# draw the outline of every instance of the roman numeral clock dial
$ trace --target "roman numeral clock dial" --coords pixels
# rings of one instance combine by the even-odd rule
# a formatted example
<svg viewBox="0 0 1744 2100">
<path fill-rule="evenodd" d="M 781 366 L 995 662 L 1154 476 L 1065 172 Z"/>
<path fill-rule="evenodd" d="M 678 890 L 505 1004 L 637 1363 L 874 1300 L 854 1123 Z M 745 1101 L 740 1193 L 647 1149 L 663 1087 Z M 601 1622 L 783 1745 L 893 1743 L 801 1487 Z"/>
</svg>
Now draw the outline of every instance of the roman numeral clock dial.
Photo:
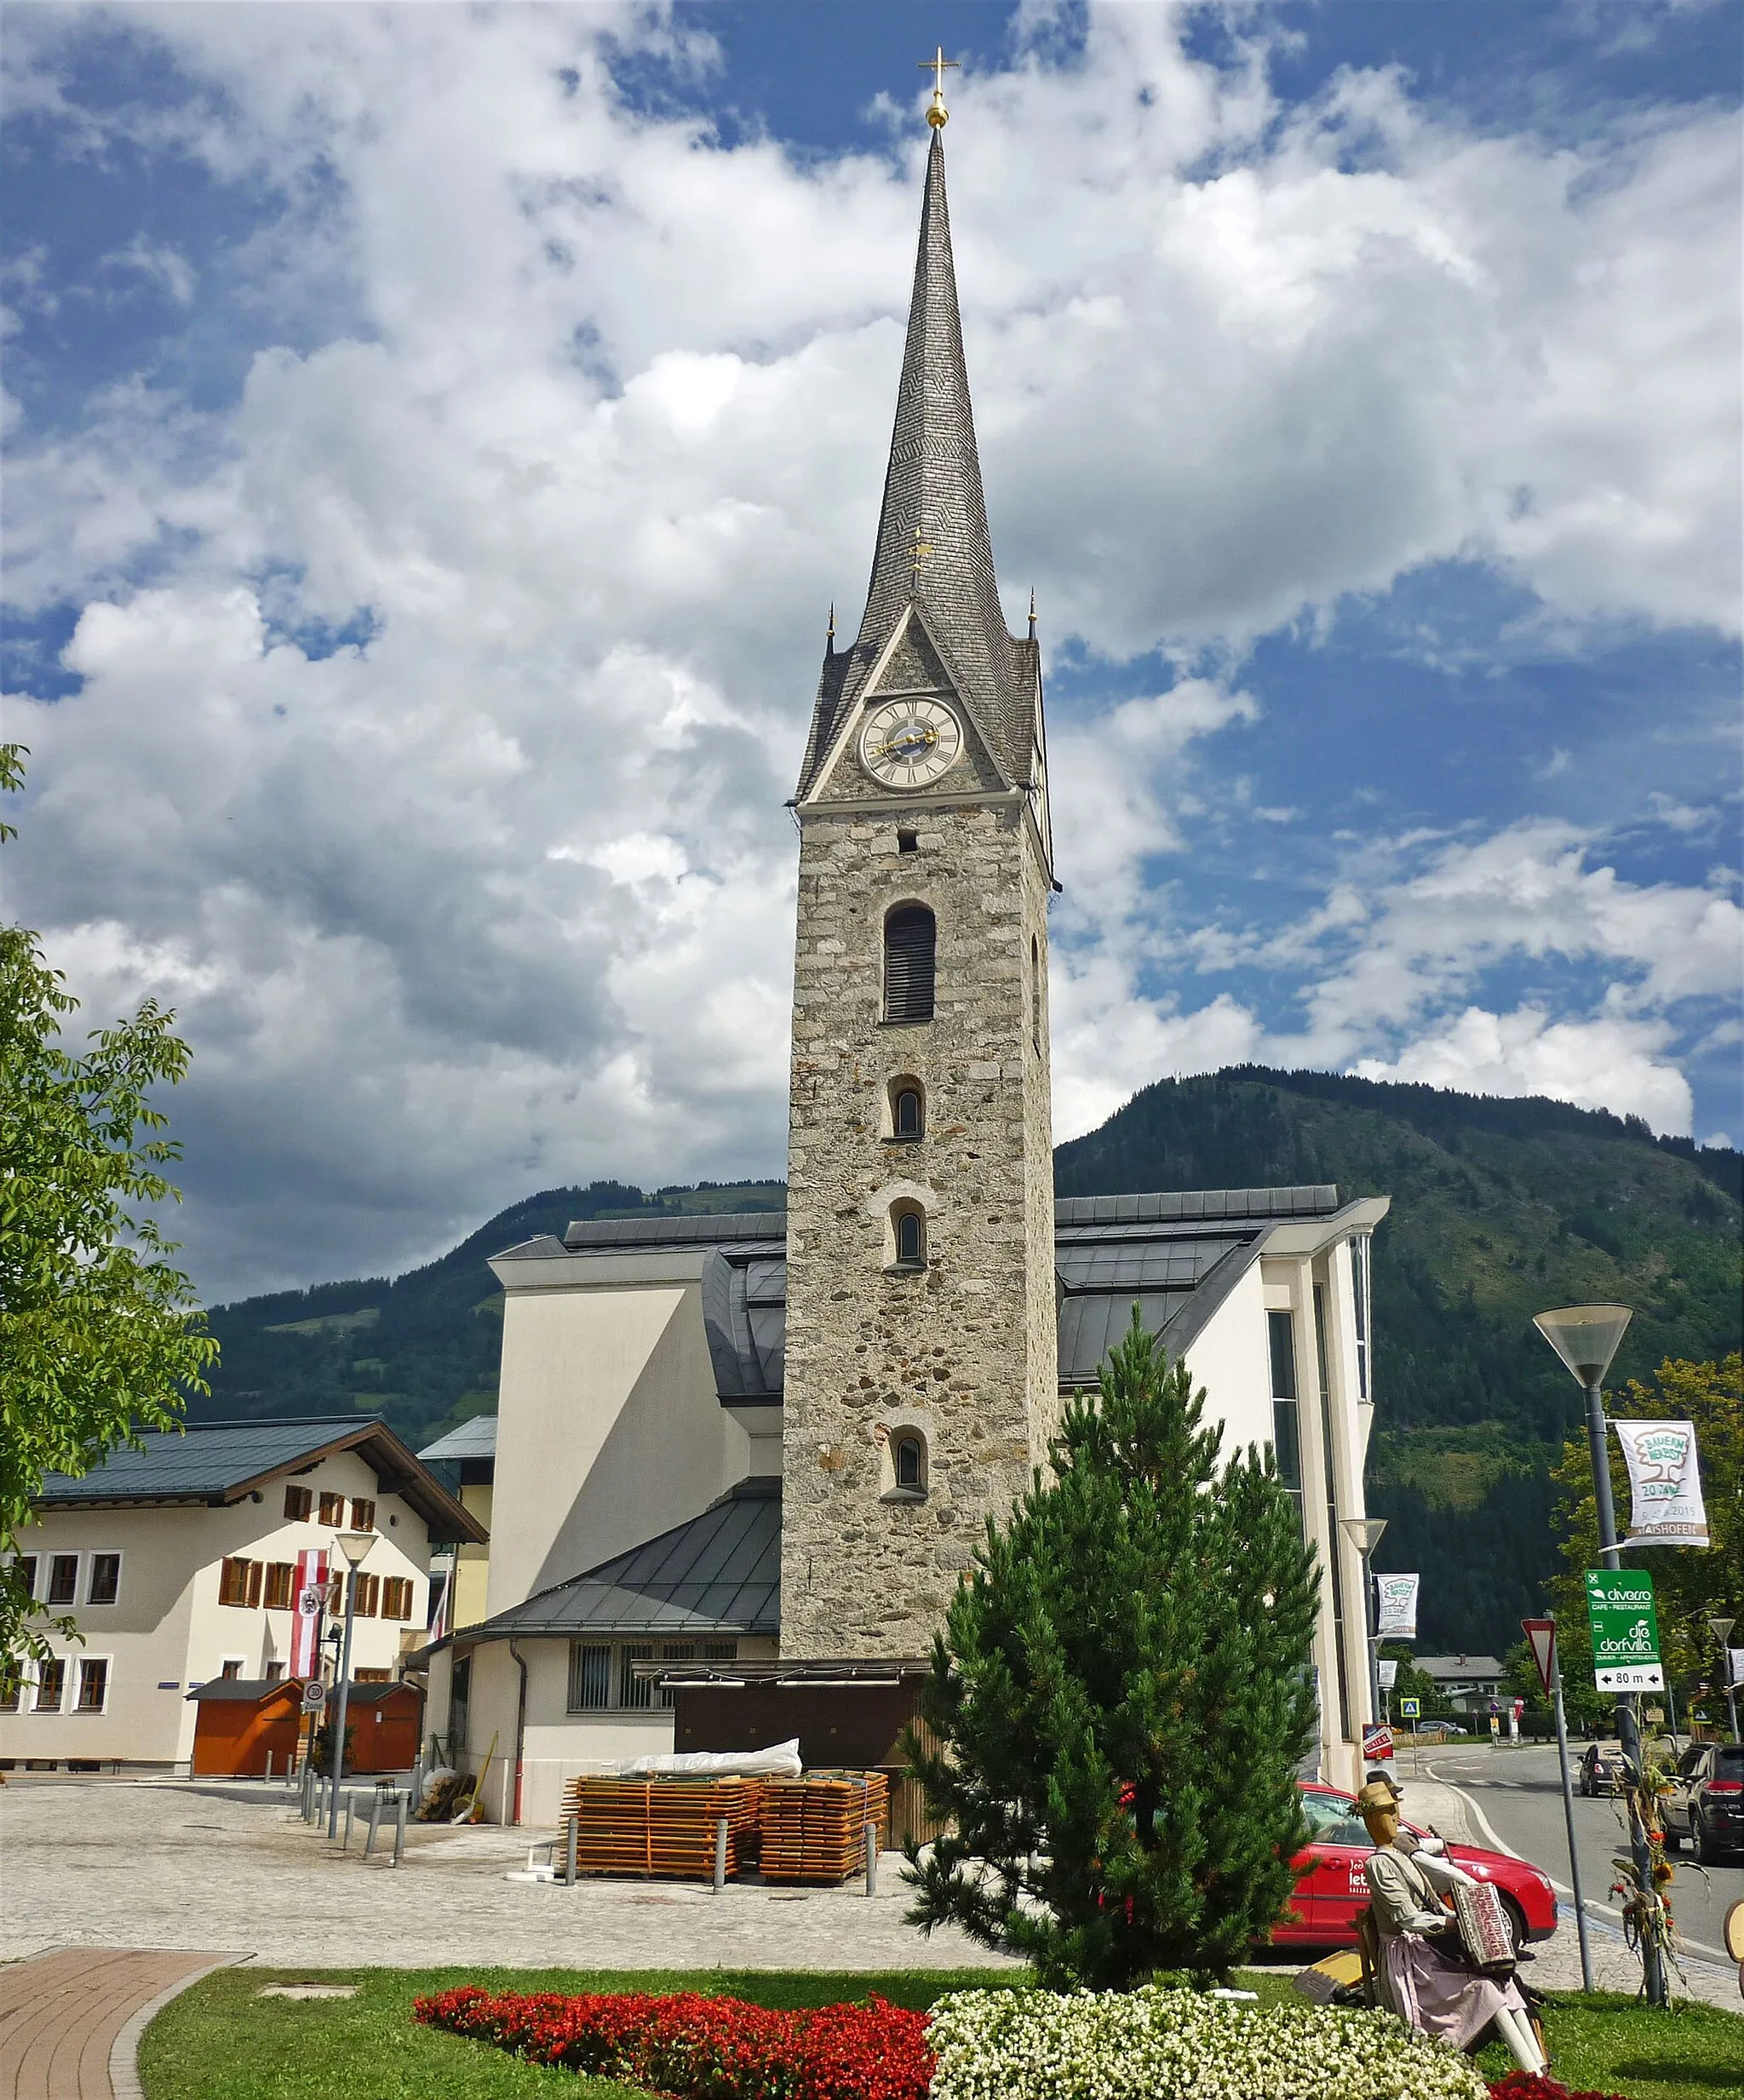
<svg viewBox="0 0 1744 2100">
<path fill-rule="evenodd" d="M 962 750 L 962 730 L 952 709 L 941 701 L 927 698 L 908 698 L 887 703 L 874 710 L 867 720 L 860 738 L 860 759 L 869 772 L 884 784 L 899 789 L 925 786 L 943 775 L 955 763 Z"/>
</svg>

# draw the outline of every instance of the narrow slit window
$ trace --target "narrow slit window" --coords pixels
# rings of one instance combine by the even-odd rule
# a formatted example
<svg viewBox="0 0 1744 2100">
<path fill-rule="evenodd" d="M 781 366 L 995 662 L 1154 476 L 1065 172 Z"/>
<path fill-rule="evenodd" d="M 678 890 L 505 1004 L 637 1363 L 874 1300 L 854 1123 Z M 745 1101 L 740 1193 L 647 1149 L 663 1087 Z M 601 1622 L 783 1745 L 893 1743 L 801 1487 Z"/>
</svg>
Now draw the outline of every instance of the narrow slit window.
<svg viewBox="0 0 1744 2100">
<path fill-rule="evenodd" d="M 884 990 L 886 1021 L 900 1023 L 931 1021 L 934 1013 L 936 925 L 933 913 L 923 905 L 904 905 L 891 911 L 885 921 Z"/>
<path fill-rule="evenodd" d="M 920 1266 L 925 1262 L 925 1222 L 918 1211 L 908 1210 L 899 1214 L 896 1221 L 896 1258 L 898 1265 Z"/>
<path fill-rule="evenodd" d="M 924 1486 L 924 1453 L 921 1439 L 916 1435 L 903 1435 L 895 1439 L 893 1452 L 894 1482 L 898 1489 L 919 1492 Z"/>
<path fill-rule="evenodd" d="M 1030 997 L 1032 1045 L 1039 1056 L 1041 1047 L 1041 965 L 1038 938 L 1032 935 L 1031 950 L 1031 976 Z"/>
<path fill-rule="evenodd" d="M 920 1138 L 924 1133 L 924 1110 L 922 1096 L 917 1086 L 904 1086 L 898 1089 L 895 1098 L 893 1121 L 895 1135 L 900 1138 Z"/>
</svg>

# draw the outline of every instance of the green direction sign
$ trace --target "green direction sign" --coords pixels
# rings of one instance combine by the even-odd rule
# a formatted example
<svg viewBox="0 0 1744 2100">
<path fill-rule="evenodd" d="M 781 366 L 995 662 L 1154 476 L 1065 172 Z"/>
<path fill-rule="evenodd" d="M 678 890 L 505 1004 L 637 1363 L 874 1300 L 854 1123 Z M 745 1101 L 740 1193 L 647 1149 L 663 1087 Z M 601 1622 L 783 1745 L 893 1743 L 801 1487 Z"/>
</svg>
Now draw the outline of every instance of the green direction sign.
<svg viewBox="0 0 1744 2100">
<path fill-rule="evenodd" d="M 1407 1696 L 1401 1699 L 1400 1705 L 1402 1717 L 1407 1719 L 1415 1719 L 1420 1716 L 1421 1706 L 1420 1698 Z"/>
<path fill-rule="evenodd" d="M 1585 1575 L 1596 1682 L 1601 1690 L 1626 1692 L 1663 1689 L 1664 1681 L 1651 1575 L 1636 1569 L 1586 1569 Z"/>
</svg>

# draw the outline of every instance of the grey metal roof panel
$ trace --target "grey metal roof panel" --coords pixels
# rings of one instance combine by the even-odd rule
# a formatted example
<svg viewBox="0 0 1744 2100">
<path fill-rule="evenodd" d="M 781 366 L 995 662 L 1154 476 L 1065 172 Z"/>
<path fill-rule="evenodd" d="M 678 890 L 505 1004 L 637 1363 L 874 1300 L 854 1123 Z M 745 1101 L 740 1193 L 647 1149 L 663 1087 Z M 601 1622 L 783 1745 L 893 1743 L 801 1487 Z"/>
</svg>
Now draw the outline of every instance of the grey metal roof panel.
<svg viewBox="0 0 1744 2100">
<path fill-rule="evenodd" d="M 775 1253 L 784 1253 L 786 1225 L 784 1212 L 763 1212 L 669 1215 L 645 1219 L 572 1220 L 565 1229 L 562 1245 L 569 1252 L 626 1248 L 650 1248 L 717 1244 L 767 1242 Z"/>
<path fill-rule="evenodd" d="M 1063 1242 L 1056 1247 L 1056 1271 L 1067 1291 L 1130 1292 L 1135 1289 L 1190 1290 L 1245 1236 L 1139 1241 L 1113 1237 Z"/>
<path fill-rule="evenodd" d="M 425 1462 L 495 1458 L 498 1419 L 493 1413 L 475 1416 L 416 1454 Z"/>
<path fill-rule="evenodd" d="M 143 1432 L 140 1448 L 119 1448 L 86 1475 L 49 1473 L 32 1500 L 43 1503 L 219 1498 L 258 1477 L 321 1451 L 368 1425 L 352 1416 L 190 1426 L 180 1432 Z"/>
<path fill-rule="evenodd" d="M 778 1480 L 760 1478 L 743 1481 L 700 1515 L 475 1627 L 459 1630 L 458 1638 L 506 1638 L 522 1633 L 570 1636 L 702 1633 L 775 1634 L 779 1627 L 780 1506 Z"/>
<path fill-rule="evenodd" d="M 1167 1292 L 1149 1290 L 1114 1294 L 1087 1294 L 1066 1296 L 1058 1309 L 1058 1375 L 1061 1385 L 1094 1386 L 1103 1358 L 1126 1333 L 1136 1300 L 1144 1324 L 1152 1332 L 1166 1331 L 1170 1323 L 1190 1301 L 1191 1291 Z"/>
<path fill-rule="evenodd" d="M 1340 1208 L 1337 1185 L 1308 1185 L 1288 1187 L 1147 1193 L 1057 1199 L 1055 1208 L 1056 1229 L 1065 1230 L 1083 1226 L 1157 1223 L 1189 1219 L 1197 1221 L 1265 1220 L 1328 1214 Z"/>
</svg>

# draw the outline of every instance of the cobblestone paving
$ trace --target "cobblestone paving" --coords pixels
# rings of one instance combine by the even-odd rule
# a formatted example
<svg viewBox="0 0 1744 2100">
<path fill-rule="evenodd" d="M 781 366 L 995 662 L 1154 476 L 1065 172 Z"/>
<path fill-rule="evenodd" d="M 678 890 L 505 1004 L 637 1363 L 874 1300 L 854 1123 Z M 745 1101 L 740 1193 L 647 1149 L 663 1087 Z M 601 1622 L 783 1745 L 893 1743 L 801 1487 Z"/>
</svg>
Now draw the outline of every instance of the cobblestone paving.
<svg viewBox="0 0 1744 2100">
<path fill-rule="evenodd" d="M 867 1899 L 862 1887 L 803 1891 L 731 1885 L 718 1898 L 706 1887 L 670 1883 L 583 1882 L 575 1888 L 504 1880 L 507 1870 L 525 1868 L 530 1838 L 490 1827 L 412 1829 L 401 1868 L 360 1861 L 361 1837 L 344 1856 L 297 1817 L 281 1794 L 185 1782 L 14 1782 L 0 1793 L 0 1959 L 67 1945 L 198 1949 L 250 1954 L 268 1966 L 436 1965 L 849 1969 L 988 1965 L 998 1960 L 953 1931 L 925 1937 L 902 1920 L 908 1901 L 894 1856 L 883 1860 L 877 1897 Z"/>
</svg>

